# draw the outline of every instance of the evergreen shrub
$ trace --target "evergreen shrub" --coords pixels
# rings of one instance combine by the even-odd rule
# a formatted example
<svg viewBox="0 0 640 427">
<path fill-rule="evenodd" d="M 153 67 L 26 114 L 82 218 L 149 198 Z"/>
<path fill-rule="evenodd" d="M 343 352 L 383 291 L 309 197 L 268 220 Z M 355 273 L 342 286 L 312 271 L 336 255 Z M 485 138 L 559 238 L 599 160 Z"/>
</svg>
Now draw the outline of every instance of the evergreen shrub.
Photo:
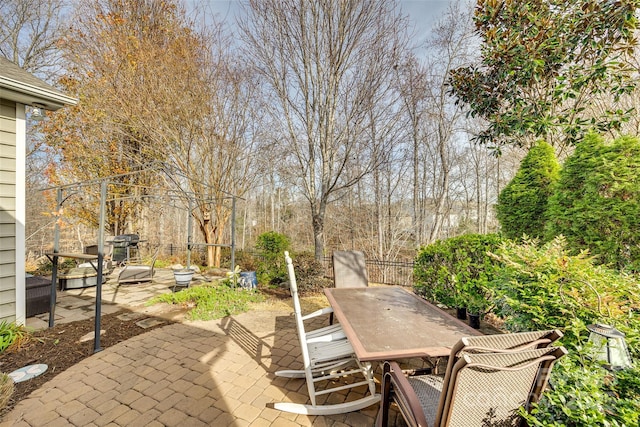
<svg viewBox="0 0 640 427">
<path fill-rule="evenodd" d="M 548 200 L 551 195 L 555 184 L 559 177 L 560 169 L 553 147 L 544 141 L 540 141 L 534 146 L 530 150 L 523 160 L 519 169 L 514 177 L 499 194 L 498 201 L 496 208 L 497 217 L 501 225 L 502 234 L 506 237 L 512 239 L 519 239 L 525 235 L 536 238 L 540 238 L 544 235 L 547 206 Z"/>
<path fill-rule="evenodd" d="M 496 267 L 496 261 L 488 255 L 488 251 L 495 251 L 502 241 L 501 237 L 495 234 L 468 234 L 435 242 L 420 249 L 414 264 L 414 291 L 428 300 L 451 308 L 456 307 L 467 307 L 472 312 L 480 313 L 488 307 L 490 289 L 486 286 L 493 280 L 493 273 Z"/>
<path fill-rule="evenodd" d="M 278 285 L 287 281 L 287 273 L 284 258 L 284 252 L 290 250 L 291 244 L 289 238 L 285 235 L 274 231 L 270 231 L 259 235 L 256 242 L 256 247 L 261 258 L 257 265 L 256 270 L 259 282 L 272 285 Z"/>
<path fill-rule="evenodd" d="M 574 153 L 565 162 L 555 191 L 550 199 L 547 214 L 546 239 L 551 240 L 554 236 L 563 235 L 574 254 L 587 248 L 591 254 L 598 256 L 597 261 L 617 269 L 624 269 L 636 272 L 640 272 L 640 173 L 640 140 L 634 137 L 621 137 L 612 142 L 607 143 L 599 136 L 589 135 L 578 144 Z"/>
</svg>

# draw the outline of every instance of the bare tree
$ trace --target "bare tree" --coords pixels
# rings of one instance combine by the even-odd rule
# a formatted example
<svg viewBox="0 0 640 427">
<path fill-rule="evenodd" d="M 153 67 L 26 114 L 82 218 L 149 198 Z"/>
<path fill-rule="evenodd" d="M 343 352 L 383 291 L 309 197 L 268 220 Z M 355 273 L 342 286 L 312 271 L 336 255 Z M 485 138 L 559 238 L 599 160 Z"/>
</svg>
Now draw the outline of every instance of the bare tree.
<svg viewBox="0 0 640 427">
<path fill-rule="evenodd" d="M 431 242 L 441 237 L 443 227 L 447 221 L 449 216 L 451 179 L 459 149 L 456 142 L 462 129 L 464 112 L 454 105 L 454 99 L 449 96 L 446 82 L 450 71 L 470 61 L 473 57 L 471 50 L 472 45 L 471 17 L 473 9 L 458 2 L 451 4 L 443 17 L 435 26 L 431 36 L 427 41 L 424 58 L 420 59 L 413 54 L 406 56 L 396 71 L 406 117 L 411 150 L 413 177 L 413 223 L 416 245 Z"/>
<path fill-rule="evenodd" d="M 0 54 L 26 70 L 50 81 L 59 73 L 61 68 L 60 53 L 57 44 L 65 31 L 64 18 L 64 0 L 0 0 Z"/>
<path fill-rule="evenodd" d="M 316 259 L 322 259 L 324 248 L 324 225 L 327 206 L 336 193 L 357 183 L 361 178 L 377 168 L 389 147 L 376 146 L 367 133 L 370 118 L 369 111 L 387 103 L 388 80 L 406 41 L 397 34 L 407 26 L 397 12 L 396 2 L 388 0 L 364 0 L 352 1 L 324 0 L 309 2 L 294 0 L 248 0 L 246 17 L 240 24 L 246 42 L 248 55 L 266 81 L 273 96 L 271 111 L 280 121 L 273 121 L 280 126 L 282 158 L 293 162 L 292 177 L 300 187 L 310 206 Z M 357 164 L 359 173 L 347 174 Z"/>
<path fill-rule="evenodd" d="M 244 66 L 240 58 L 233 59 L 232 52 L 224 50 L 224 38 L 209 37 L 209 46 L 215 46 L 215 50 L 205 54 L 204 80 L 197 90 L 194 107 L 199 109 L 189 117 L 167 116 L 158 111 L 156 125 L 148 129 L 167 150 L 168 158 L 188 180 L 184 183 L 186 190 L 196 196 L 197 201 L 193 215 L 201 232 L 208 247 L 208 264 L 220 267 L 221 245 L 229 243 L 228 225 L 232 214 L 233 196 L 243 197 L 258 177 L 257 166 L 263 152 L 263 128 L 260 113 L 261 109 L 259 87 L 251 70 Z"/>
<path fill-rule="evenodd" d="M 404 113 L 406 117 L 407 138 L 410 142 L 407 156 L 410 163 L 410 168 L 412 172 L 412 222 L 415 245 L 419 246 L 421 242 L 425 241 L 426 219 L 427 212 L 426 207 L 427 198 L 422 195 L 423 172 L 426 167 L 422 155 L 427 138 L 427 115 L 429 111 L 427 103 L 427 69 L 412 53 L 403 62 L 401 66 L 395 67 L 397 75 L 397 81 Z"/>
<path fill-rule="evenodd" d="M 254 175 L 254 159 L 259 156 L 255 143 L 261 139 L 261 123 L 257 107 L 259 86 L 241 59 L 230 51 L 228 31 L 213 19 L 207 20 L 208 28 L 199 28 L 177 3 L 148 0 L 86 0 L 75 3 L 77 16 L 73 30 L 65 41 L 65 53 L 72 65 L 63 80 L 69 90 L 80 94 L 81 103 L 54 116 L 47 134 L 48 141 L 64 161 L 51 166 L 51 176 L 63 183 L 116 175 L 120 185 L 112 187 L 108 213 L 112 233 L 137 231 L 135 225 L 140 202 L 167 193 L 168 184 L 175 189 L 185 208 L 189 207 L 201 236 L 196 242 L 208 244 L 208 264 L 220 266 L 220 246 L 228 237 L 233 195 L 242 196 Z M 173 182 L 163 182 L 163 175 L 139 172 L 152 163 L 167 165 Z M 187 198 L 194 203 L 188 207 Z"/>
</svg>

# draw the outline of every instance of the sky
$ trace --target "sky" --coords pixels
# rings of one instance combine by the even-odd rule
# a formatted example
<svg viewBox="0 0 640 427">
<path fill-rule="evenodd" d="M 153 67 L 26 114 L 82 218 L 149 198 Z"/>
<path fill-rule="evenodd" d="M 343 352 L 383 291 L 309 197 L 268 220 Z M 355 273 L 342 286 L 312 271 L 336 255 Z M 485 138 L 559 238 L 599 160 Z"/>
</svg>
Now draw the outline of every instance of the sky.
<svg viewBox="0 0 640 427">
<path fill-rule="evenodd" d="M 413 21 L 416 28 L 417 36 L 421 39 L 418 41 L 422 41 L 430 31 L 432 25 L 445 13 L 448 6 L 451 2 L 450 0 L 399 0 L 403 11 Z"/>
<path fill-rule="evenodd" d="M 444 12 L 452 0 L 398 0 L 404 13 L 408 16 L 415 26 L 417 41 L 418 43 L 424 40 L 431 27 Z M 186 0 L 186 4 L 207 4 L 214 12 L 218 13 L 221 19 L 229 23 L 233 22 L 235 14 L 239 7 L 240 0 Z"/>
</svg>

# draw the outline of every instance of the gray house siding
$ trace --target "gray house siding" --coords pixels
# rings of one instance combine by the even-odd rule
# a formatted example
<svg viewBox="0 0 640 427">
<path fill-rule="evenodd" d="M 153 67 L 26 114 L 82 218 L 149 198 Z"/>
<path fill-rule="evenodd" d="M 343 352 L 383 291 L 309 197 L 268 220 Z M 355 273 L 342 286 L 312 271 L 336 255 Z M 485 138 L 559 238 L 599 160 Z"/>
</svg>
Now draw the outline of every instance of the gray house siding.
<svg viewBox="0 0 640 427">
<path fill-rule="evenodd" d="M 16 210 L 16 104 L 0 98 L 0 322 L 4 320 L 8 322 L 15 322 L 16 308 Z"/>
<path fill-rule="evenodd" d="M 25 197 L 26 111 L 29 106 L 37 106 L 48 111 L 56 111 L 66 105 L 75 105 L 78 100 L 67 95 L 31 74 L 0 55 L 0 321 L 4 320 L 24 324 L 26 319 L 25 248 L 25 226 L 26 218 Z"/>
</svg>

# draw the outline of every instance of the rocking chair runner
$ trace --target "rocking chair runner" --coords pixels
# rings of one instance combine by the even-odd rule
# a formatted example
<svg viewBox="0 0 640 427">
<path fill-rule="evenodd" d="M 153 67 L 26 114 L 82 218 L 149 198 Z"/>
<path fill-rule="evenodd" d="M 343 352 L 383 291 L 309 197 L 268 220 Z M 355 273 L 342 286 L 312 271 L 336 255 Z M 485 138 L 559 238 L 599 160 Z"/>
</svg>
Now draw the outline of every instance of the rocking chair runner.
<svg viewBox="0 0 640 427">
<path fill-rule="evenodd" d="M 488 425 L 515 426 L 521 423 L 517 411 L 520 406 L 529 409 L 530 404 L 536 402 L 546 386 L 551 369 L 556 360 L 566 354 L 564 347 L 544 347 L 557 338 L 558 331 L 542 331 L 495 341 L 503 349 L 494 349 L 479 346 L 471 346 L 461 340 L 452 351 L 444 378 L 432 375 L 423 375 L 406 378 L 396 362 L 385 362 L 383 373 L 382 398 L 376 426 L 386 426 L 388 422 L 390 402 L 394 401 L 403 417 L 410 426 L 453 426 Z M 491 337 L 473 337 L 480 340 Z"/>
<path fill-rule="evenodd" d="M 277 371 L 274 375 L 293 378 L 305 377 L 311 405 L 305 404 L 285 402 L 275 403 L 273 407 L 280 410 L 301 414 L 312 415 L 329 415 L 356 411 L 379 402 L 380 395 L 376 394 L 372 370 L 370 365 L 362 363 L 356 358 L 352 346 L 341 331 L 340 325 L 332 325 L 309 333 L 305 332 L 304 321 L 310 316 L 302 316 L 297 287 L 292 261 L 287 251 L 285 257 L 290 280 L 290 285 L 294 306 L 294 311 L 304 367 L 302 371 L 290 370 Z M 368 386 L 368 394 L 357 400 L 336 404 L 323 404 L 318 402 L 318 396 L 361 386 Z M 363 375 L 363 381 L 355 381 L 334 385 L 335 381 L 352 375 Z M 322 389 L 316 389 L 321 384 L 326 386 Z"/>
</svg>

